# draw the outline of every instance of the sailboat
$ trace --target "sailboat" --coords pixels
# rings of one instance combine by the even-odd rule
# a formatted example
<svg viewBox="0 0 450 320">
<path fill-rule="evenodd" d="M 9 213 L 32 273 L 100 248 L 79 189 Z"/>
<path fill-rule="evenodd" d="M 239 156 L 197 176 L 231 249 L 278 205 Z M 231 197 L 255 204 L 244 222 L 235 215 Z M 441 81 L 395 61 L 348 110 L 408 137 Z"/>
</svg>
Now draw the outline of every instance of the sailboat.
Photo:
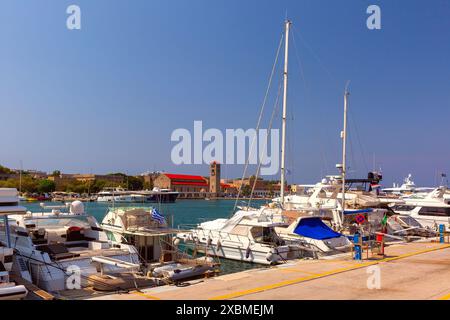
<svg viewBox="0 0 450 320">
<path fill-rule="evenodd" d="M 287 260 L 314 256 L 314 254 L 322 248 L 326 251 L 331 251 L 333 246 L 345 247 L 349 243 L 343 236 L 335 232 L 325 225 L 312 220 L 300 219 L 289 229 L 290 225 L 283 217 L 283 208 L 275 207 L 263 207 L 256 209 L 248 206 L 240 208 L 230 219 L 219 219 L 199 224 L 188 232 L 182 232 L 176 235 L 179 241 L 194 245 L 195 249 L 229 259 L 264 264 L 274 264 L 283 262 Z M 285 25 L 285 49 L 283 79 L 282 141 L 281 154 L 281 180 L 280 201 L 283 205 L 285 201 L 285 189 L 286 185 L 285 172 L 287 101 L 288 72 L 289 34 L 292 21 L 286 20 Z M 290 230 L 294 231 L 311 227 L 310 222 L 314 222 L 313 228 L 317 237 L 313 239 L 314 233 L 308 233 L 308 236 L 300 233 L 291 236 Z M 317 246 L 310 247 L 315 244 L 321 244 Z"/>
</svg>

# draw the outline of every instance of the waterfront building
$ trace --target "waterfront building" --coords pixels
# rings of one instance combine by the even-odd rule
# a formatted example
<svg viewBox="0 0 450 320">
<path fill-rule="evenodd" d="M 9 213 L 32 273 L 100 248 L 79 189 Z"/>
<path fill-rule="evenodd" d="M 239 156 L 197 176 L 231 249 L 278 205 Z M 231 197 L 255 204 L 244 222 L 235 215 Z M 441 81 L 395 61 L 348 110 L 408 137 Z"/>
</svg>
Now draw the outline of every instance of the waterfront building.
<svg viewBox="0 0 450 320">
<path fill-rule="evenodd" d="M 212 197 L 216 197 L 221 196 L 221 188 L 220 179 L 221 171 L 221 167 L 219 163 L 215 161 L 213 161 L 210 165 L 209 191 Z"/>
<path fill-rule="evenodd" d="M 209 192 L 209 186 L 208 179 L 198 175 L 175 174 L 167 173 L 161 173 L 154 181 L 154 187 L 161 189 L 169 189 L 180 193 L 179 198 L 205 198 Z"/>
</svg>

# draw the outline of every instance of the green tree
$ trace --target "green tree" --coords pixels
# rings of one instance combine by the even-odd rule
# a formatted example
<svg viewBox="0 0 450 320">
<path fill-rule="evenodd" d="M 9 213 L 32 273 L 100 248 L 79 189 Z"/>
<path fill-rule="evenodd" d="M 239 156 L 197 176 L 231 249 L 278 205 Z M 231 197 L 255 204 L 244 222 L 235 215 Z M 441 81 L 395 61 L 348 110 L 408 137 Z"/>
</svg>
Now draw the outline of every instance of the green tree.
<svg viewBox="0 0 450 320">
<path fill-rule="evenodd" d="M 152 190 L 154 186 L 153 183 L 153 182 L 151 179 L 148 183 L 146 180 L 143 184 L 143 188 L 141 189 L 148 190 Z"/>
<path fill-rule="evenodd" d="M 24 175 L 22 177 L 21 190 L 22 192 L 33 193 L 38 191 L 38 180 L 34 179 L 30 176 Z M 9 179 L 5 181 L 1 181 L 0 183 L 0 187 L 21 189 L 20 188 L 20 180 L 15 178 L 13 179 Z"/>
<path fill-rule="evenodd" d="M 70 192 L 79 193 L 79 194 L 84 193 L 88 191 L 88 187 L 86 183 L 81 181 L 74 180 L 74 181 L 69 182 L 66 186 L 65 190 L 66 192 Z"/>
<path fill-rule="evenodd" d="M 246 185 L 242 186 L 241 192 L 242 196 L 247 197 L 249 197 L 251 195 L 252 187 L 251 189 L 250 185 Z"/>
<path fill-rule="evenodd" d="M 90 186 L 90 193 L 97 193 L 103 189 L 106 185 L 106 181 L 102 180 L 95 180 Z"/>
<path fill-rule="evenodd" d="M 61 171 L 59 170 L 54 170 L 51 175 L 51 176 L 55 177 L 59 177 L 61 175 Z"/>
<path fill-rule="evenodd" d="M 52 192 L 56 190 L 56 187 L 55 182 L 47 179 L 44 179 L 39 181 L 37 187 L 37 191 L 41 193 L 48 193 Z"/>
<path fill-rule="evenodd" d="M 127 179 L 127 181 L 128 189 L 133 190 L 142 190 L 144 186 L 144 179 L 141 177 L 128 176 Z"/>
</svg>

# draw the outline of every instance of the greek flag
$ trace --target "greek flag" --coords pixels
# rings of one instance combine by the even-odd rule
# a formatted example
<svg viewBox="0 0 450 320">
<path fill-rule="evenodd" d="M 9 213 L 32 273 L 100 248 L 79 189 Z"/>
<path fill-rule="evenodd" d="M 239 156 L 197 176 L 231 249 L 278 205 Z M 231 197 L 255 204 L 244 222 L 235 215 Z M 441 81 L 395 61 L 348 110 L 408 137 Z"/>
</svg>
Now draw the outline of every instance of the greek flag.
<svg viewBox="0 0 450 320">
<path fill-rule="evenodd" d="M 151 212 L 151 215 L 152 219 L 157 220 L 159 224 L 163 224 L 165 223 L 165 219 L 164 216 L 161 215 L 156 208 L 153 208 Z"/>
</svg>

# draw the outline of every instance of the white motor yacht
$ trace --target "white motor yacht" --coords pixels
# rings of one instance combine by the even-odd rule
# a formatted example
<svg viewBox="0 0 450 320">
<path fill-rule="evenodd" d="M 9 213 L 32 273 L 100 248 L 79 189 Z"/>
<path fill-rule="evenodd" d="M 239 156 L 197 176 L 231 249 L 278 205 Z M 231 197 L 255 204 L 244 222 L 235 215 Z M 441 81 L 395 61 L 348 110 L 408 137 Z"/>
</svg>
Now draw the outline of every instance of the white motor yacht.
<svg viewBox="0 0 450 320">
<path fill-rule="evenodd" d="M 323 222 L 321 218 L 317 216 L 304 216 L 298 218 L 289 225 L 284 227 L 276 227 L 275 230 L 280 237 L 288 243 L 301 245 L 312 248 L 318 256 L 327 256 L 351 251 L 352 245 L 347 237 L 333 230 Z"/>
<path fill-rule="evenodd" d="M 43 207 L 52 210 L 36 213 L 28 212 L 24 215 L 9 215 L 10 240 L 7 239 L 7 233 L 0 231 L 0 241 L 4 244 L 10 242 L 10 246 L 15 249 L 18 257 L 24 262 L 31 274 L 31 281 L 41 288 L 52 293 L 69 289 L 80 289 L 70 283 L 74 278 L 79 276 L 78 284 L 82 287 L 88 286 L 88 276 L 106 273 L 116 273 L 137 272 L 141 268 L 137 250 L 131 245 L 114 243 L 108 239 L 107 235 L 101 228 L 95 218 L 85 213 L 83 203 L 79 201 L 75 201 L 70 204 L 68 212 L 62 212 L 63 206 Z"/>
<path fill-rule="evenodd" d="M 165 278 L 174 281 L 178 281 L 218 272 L 219 264 L 210 257 L 193 258 L 184 253 L 177 250 L 177 242 L 174 243 L 173 238 L 180 230 L 169 227 L 166 220 L 155 208 L 133 207 L 118 207 L 109 209 L 101 224 L 102 228 L 107 232 L 112 240 L 116 243 L 124 243 L 134 245 L 137 249 L 141 258 L 146 262 L 149 270 L 156 278 Z"/>
<path fill-rule="evenodd" d="M 439 187 L 425 196 L 411 196 L 403 198 L 404 204 L 395 204 L 391 205 L 391 209 L 395 212 L 402 215 L 408 215 L 416 219 L 423 226 L 432 228 L 436 230 L 438 229 L 438 225 L 444 224 L 446 229 L 450 231 L 450 199 L 446 198 L 445 196 L 447 189 L 446 187 Z"/>
<path fill-rule="evenodd" d="M 97 202 L 109 202 L 124 203 L 135 202 L 135 198 L 124 189 L 119 187 L 118 188 L 108 187 L 109 188 L 105 188 L 97 194 Z"/>
<path fill-rule="evenodd" d="M 246 210 L 239 210 L 229 219 L 218 219 L 202 223 L 188 232 L 181 232 L 176 235 L 184 243 L 193 245 L 196 250 L 227 259 L 264 264 L 275 264 L 289 260 L 303 257 L 305 252 L 301 246 L 295 245 L 286 245 L 284 240 L 279 237 L 275 230 L 276 227 L 285 226 L 285 222 L 274 222 L 264 214 L 261 214 L 260 210 L 250 209 Z"/>
</svg>

